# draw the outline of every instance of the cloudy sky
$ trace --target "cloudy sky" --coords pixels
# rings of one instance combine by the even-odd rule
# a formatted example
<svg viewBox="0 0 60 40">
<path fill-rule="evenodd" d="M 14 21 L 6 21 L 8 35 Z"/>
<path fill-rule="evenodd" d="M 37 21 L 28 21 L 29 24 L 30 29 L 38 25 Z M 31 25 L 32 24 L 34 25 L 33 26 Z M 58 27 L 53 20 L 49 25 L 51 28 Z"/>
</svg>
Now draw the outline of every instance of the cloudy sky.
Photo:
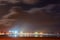
<svg viewBox="0 0 60 40">
<path fill-rule="evenodd" d="M 59 29 L 60 31 L 60 4 L 58 0 L 48 0 L 50 1 L 46 0 L 18 0 L 21 1 L 17 3 L 13 3 L 10 5 L 11 4 L 4 6 L 6 5 L 0 5 L 0 31 L 3 30 L 4 31 L 13 30 L 17 30 L 20 29 L 18 30 L 29 31 L 37 31 L 50 32 L 60 32 Z M 14 2 L 15 2 L 15 0 L 11 1 Z M 12 6 L 12 4 L 13 4 L 13 5 Z"/>
</svg>

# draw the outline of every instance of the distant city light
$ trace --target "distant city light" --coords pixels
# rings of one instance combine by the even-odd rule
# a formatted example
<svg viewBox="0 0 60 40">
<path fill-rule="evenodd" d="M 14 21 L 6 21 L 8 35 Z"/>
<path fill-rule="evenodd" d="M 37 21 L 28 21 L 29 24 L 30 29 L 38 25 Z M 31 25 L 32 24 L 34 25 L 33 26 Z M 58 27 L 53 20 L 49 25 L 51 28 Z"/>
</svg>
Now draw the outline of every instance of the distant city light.
<svg viewBox="0 0 60 40">
<path fill-rule="evenodd" d="M 40 32 L 41 35 L 45 33 Z"/>
<path fill-rule="evenodd" d="M 4 33 L 0 33 L 0 35 L 4 35 Z"/>
<path fill-rule="evenodd" d="M 43 37 L 43 34 L 45 33 L 40 32 L 40 37 Z"/>
<path fill-rule="evenodd" d="M 23 37 L 23 33 L 24 34 L 22 30 L 19 34 L 20 37 Z"/>
<path fill-rule="evenodd" d="M 38 34 L 38 32 L 33 33 L 36 34 Z"/>
<path fill-rule="evenodd" d="M 45 37 L 43 36 L 47 37 L 52 36 L 60 37 L 60 33 L 54 33 L 56 34 L 51 33 L 47 33 L 39 32 L 26 32 L 15 30 L 11 30 L 7 32 L 0 32 L 0 35 L 8 35 L 10 37 Z"/>
<path fill-rule="evenodd" d="M 18 37 L 18 33 L 20 33 L 16 30 L 11 30 L 13 31 L 8 31 L 12 33 L 8 36 L 17 37 Z"/>
<path fill-rule="evenodd" d="M 20 34 L 23 34 L 23 31 L 20 31 Z"/>
<path fill-rule="evenodd" d="M 37 32 L 34 33 L 35 37 L 38 37 L 39 33 Z"/>
</svg>

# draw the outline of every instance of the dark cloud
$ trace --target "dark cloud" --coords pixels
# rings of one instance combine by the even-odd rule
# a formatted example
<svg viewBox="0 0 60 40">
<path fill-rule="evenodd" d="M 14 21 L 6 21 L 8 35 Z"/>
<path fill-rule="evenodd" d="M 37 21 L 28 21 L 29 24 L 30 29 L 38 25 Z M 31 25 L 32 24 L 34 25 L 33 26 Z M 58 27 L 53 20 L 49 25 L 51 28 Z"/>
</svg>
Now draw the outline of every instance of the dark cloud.
<svg viewBox="0 0 60 40">
<path fill-rule="evenodd" d="M 33 31 L 44 31 L 44 30 L 49 32 L 52 32 L 53 31 L 55 32 L 55 31 L 58 31 L 60 27 L 60 4 L 49 4 L 42 7 L 37 7 L 35 6 L 31 8 L 30 8 L 30 10 L 23 10 L 24 8 L 22 6 L 14 6 L 10 10 L 9 8 L 6 8 L 6 10 L 4 10 L 5 8 L 0 8 L 3 9 L 2 11 L 4 11 L 3 14 L 5 13 L 5 15 L 2 16 L 0 20 L 0 28 L 3 29 L 5 28 L 5 29 L 15 28 L 16 27 L 20 28 L 21 29 L 23 30 L 24 29 L 24 31 L 27 31 L 28 30 L 28 31 L 32 31 L 33 30 Z M 34 0 L 31 2 L 31 0 L 26 0 L 26 1 L 22 0 L 23 3 L 26 3 L 26 6 L 24 6 L 25 8 L 29 8 L 28 6 L 30 5 L 30 7 L 31 7 L 31 4 L 34 4 L 34 6 L 37 0 L 36 1 Z M 48 3 L 48 1 L 45 1 L 42 5 L 46 2 Z M 28 4 L 28 5 L 27 5 Z M 40 5 L 40 4 L 39 4 Z M 4 6 L 5 7 L 5 6 Z M 1 10 L 0 10 L 1 11 Z M 8 13 L 7 12 L 8 12 Z M 1 13 L 0 14 L 1 14 Z M 6 13 L 7 13 L 7 14 Z"/>
<path fill-rule="evenodd" d="M 49 5 L 44 8 L 47 13 L 49 13 L 50 16 L 54 18 L 52 19 L 59 20 L 60 20 L 60 4 L 51 4 Z"/>
<path fill-rule="evenodd" d="M 9 14 L 6 15 L 2 17 L 2 21 L 0 22 L 1 23 L 1 25 L 4 25 L 6 28 L 13 28 L 11 26 L 16 26 L 16 25 L 19 25 L 19 27 L 26 27 L 27 29 L 24 30 L 28 30 L 29 29 L 33 30 L 33 31 L 40 30 L 42 31 L 42 30 L 47 30 L 50 31 L 50 29 L 55 30 L 54 27 L 52 27 L 55 23 L 59 23 L 59 21 L 52 18 L 51 17 L 50 15 L 48 15 L 50 12 L 49 13 L 47 11 L 46 12 L 44 8 L 33 8 L 34 9 L 28 10 L 28 11 L 25 11 L 21 9 L 20 7 L 13 7 L 13 8 L 11 8 L 11 10 L 9 11 Z M 49 11 L 50 9 L 48 9 Z M 14 20 L 16 20 L 14 21 Z M 30 24 L 32 24 L 30 25 Z M 23 26 L 23 25 L 25 25 Z M 41 26 L 43 26 L 41 27 Z M 16 24 L 15 24 L 16 23 Z M 14 25 L 13 25 L 14 24 Z M 1 26 L 2 27 L 2 26 Z M 23 28 L 22 28 L 23 29 Z M 48 29 L 49 29 L 49 30 Z"/>
<path fill-rule="evenodd" d="M 28 4 L 35 4 L 39 2 L 39 0 L 22 0 L 23 3 Z"/>
</svg>

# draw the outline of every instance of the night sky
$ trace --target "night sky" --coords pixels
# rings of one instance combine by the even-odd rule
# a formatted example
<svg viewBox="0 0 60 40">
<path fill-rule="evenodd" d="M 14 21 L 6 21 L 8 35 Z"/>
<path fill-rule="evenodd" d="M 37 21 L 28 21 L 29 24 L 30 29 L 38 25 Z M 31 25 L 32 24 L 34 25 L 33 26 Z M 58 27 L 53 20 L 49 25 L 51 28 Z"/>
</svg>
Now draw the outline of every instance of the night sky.
<svg viewBox="0 0 60 40">
<path fill-rule="evenodd" d="M 19 0 L 19 2 L 15 3 L 15 1 L 11 2 L 8 2 L 8 1 L 4 3 L 3 1 L 3 3 L 7 5 L 0 5 L 0 31 L 4 31 L 13 30 L 18 30 L 28 32 L 36 32 L 34 31 L 43 32 L 60 32 L 59 29 L 60 31 L 60 1 L 58 0 L 32 0 L 34 1 L 28 0 L 30 1 L 26 0 Z M 0 4 L 1 4 L 1 3 L 0 2 Z"/>
</svg>

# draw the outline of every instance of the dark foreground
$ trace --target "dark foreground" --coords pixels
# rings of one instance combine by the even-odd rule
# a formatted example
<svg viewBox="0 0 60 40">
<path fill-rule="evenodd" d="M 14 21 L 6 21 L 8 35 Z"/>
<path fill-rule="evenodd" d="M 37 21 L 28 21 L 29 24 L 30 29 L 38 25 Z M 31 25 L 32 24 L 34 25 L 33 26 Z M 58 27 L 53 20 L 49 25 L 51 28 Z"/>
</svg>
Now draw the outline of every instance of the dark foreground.
<svg viewBox="0 0 60 40">
<path fill-rule="evenodd" d="M 44 37 L 36 38 L 32 37 L 30 38 L 28 37 L 29 38 L 24 37 L 26 38 L 18 37 L 14 38 L 8 37 L 0 37 L 0 40 L 60 40 L 60 38 L 52 37 L 53 38 L 49 37 Z"/>
</svg>

